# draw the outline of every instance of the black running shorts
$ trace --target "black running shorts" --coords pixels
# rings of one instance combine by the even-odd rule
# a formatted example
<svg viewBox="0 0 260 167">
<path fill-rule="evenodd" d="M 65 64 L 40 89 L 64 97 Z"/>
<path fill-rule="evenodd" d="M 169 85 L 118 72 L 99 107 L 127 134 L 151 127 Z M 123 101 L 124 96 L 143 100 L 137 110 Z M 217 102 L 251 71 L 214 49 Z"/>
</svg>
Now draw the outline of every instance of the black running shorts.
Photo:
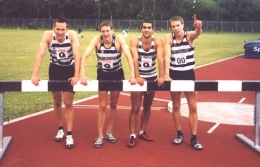
<svg viewBox="0 0 260 167">
<path fill-rule="evenodd" d="M 174 80 L 195 80 L 195 73 L 193 69 L 192 70 L 182 71 L 178 71 L 170 70 L 170 78 Z"/>
<path fill-rule="evenodd" d="M 75 71 L 74 65 L 68 66 L 61 66 L 54 64 L 50 63 L 49 68 L 49 80 L 67 81 L 68 81 L 68 79 L 74 76 L 74 69 Z M 66 89 L 70 90 L 68 92 L 76 93 L 74 92 L 73 91 L 73 87 L 69 85 Z M 55 90 L 54 92 L 56 92 Z"/>
<path fill-rule="evenodd" d="M 97 80 L 122 80 L 126 79 L 124 77 L 124 72 L 122 68 L 121 68 L 118 70 L 114 72 L 105 72 L 103 71 L 99 68 L 97 68 Z"/>
</svg>

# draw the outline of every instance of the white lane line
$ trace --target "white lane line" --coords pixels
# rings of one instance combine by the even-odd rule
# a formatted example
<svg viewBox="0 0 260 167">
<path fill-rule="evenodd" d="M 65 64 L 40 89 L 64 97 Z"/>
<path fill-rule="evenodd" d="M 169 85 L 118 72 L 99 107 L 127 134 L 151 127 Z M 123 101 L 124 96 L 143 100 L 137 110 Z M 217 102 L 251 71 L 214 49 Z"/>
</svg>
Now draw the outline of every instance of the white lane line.
<svg viewBox="0 0 260 167">
<path fill-rule="evenodd" d="M 240 104 L 244 102 L 246 99 L 247 98 L 242 98 L 238 103 Z"/>
<path fill-rule="evenodd" d="M 194 68 L 196 69 L 208 66 L 213 65 L 217 63 L 218 63 L 232 59 L 238 57 L 243 56 L 243 54 L 239 54 L 241 55 L 238 55 L 231 57 L 223 59 L 213 62 L 203 65 L 196 67 Z"/>
<path fill-rule="evenodd" d="M 13 123 L 27 119 L 33 117 L 47 113 L 53 111 L 53 108 L 49 108 L 51 109 L 48 109 L 41 111 L 28 115 L 20 117 L 7 121 L 6 121 L 2 124 L 5 125 Z M 79 100 L 74 102 L 73 104 L 75 104 L 86 101 L 93 99 L 98 97 L 98 95 L 95 95 L 93 96 Z"/>
<path fill-rule="evenodd" d="M 220 124 L 221 123 L 217 123 L 206 133 L 210 133 L 209 134 L 213 132 Z"/>
</svg>

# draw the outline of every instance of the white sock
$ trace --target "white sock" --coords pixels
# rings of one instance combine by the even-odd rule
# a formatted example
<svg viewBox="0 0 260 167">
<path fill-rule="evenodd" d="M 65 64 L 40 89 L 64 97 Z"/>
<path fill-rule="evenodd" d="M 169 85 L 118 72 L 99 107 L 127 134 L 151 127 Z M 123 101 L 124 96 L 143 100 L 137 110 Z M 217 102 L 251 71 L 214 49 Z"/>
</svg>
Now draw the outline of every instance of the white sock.
<svg viewBox="0 0 260 167">
<path fill-rule="evenodd" d="M 135 139 L 136 138 L 136 134 L 131 134 L 130 137 L 131 139 L 132 135 Z"/>
<path fill-rule="evenodd" d="M 145 131 L 139 131 L 139 135 L 140 135 Z"/>
</svg>

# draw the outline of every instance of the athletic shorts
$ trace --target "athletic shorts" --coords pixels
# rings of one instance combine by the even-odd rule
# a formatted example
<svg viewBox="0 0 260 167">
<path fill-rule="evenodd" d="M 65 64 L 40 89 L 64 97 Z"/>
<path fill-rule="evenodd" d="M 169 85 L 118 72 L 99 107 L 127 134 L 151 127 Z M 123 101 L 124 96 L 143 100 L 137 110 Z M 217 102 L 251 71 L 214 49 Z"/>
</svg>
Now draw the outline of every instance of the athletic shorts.
<svg viewBox="0 0 260 167">
<path fill-rule="evenodd" d="M 171 79 L 176 80 L 195 80 L 195 73 L 193 69 L 192 70 L 182 71 L 177 71 L 171 70 L 169 71 L 170 77 Z"/>
<path fill-rule="evenodd" d="M 124 77 L 124 72 L 122 68 L 114 72 L 105 72 L 103 71 L 99 68 L 97 68 L 97 80 L 122 80 L 126 79 Z"/>
<path fill-rule="evenodd" d="M 147 81 L 155 81 L 157 78 L 157 76 L 153 76 L 155 77 L 143 78 L 144 79 Z M 145 91 L 144 94 L 148 94 L 150 92 L 155 92 L 153 91 Z"/>
<path fill-rule="evenodd" d="M 54 64 L 50 63 L 49 68 L 49 80 L 67 81 L 68 81 L 68 79 L 74 76 L 74 69 L 75 71 L 74 65 L 68 66 L 61 66 Z M 74 92 L 73 91 L 73 87 L 71 86 L 68 87 L 69 92 L 76 93 Z M 55 90 L 54 92 L 56 92 Z"/>
</svg>

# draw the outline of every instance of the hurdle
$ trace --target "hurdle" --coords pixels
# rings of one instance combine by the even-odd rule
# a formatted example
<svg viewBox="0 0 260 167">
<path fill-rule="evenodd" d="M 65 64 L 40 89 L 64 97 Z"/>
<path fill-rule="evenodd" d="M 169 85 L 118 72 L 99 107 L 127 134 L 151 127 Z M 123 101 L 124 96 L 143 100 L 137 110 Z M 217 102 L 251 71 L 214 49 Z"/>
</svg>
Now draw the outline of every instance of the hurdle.
<svg viewBox="0 0 260 167">
<path fill-rule="evenodd" d="M 194 91 L 209 91 L 228 92 L 255 91 L 255 99 L 254 122 L 254 134 L 256 140 L 252 141 L 248 138 L 242 134 L 236 134 L 234 137 L 246 145 L 260 155 L 259 137 L 260 111 L 260 81 L 235 80 L 194 80 L 196 81 L 188 80 L 177 80 L 166 82 L 160 87 L 158 87 L 156 81 L 145 81 L 143 86 L 137 85 L 139 84 L 131 85 L 128 80 L 118 81 L 104 81 L 92 80 L 88 81 L 88 85 L 86 87 L 78 82 L 75 86 L 71 86 L 68 81 L 54 81 L 44 80 L 40 81 L 38 86 L 33 85 L 30 80 L 22 80 L 20 81 L 0 81 L 0 161 L 8 148 L 11 141 L 11 136 L 3 137 L 4 96 L 4 92 L 40 92 L 63 91 L 73 91 L 77 92 L 82 91 L 124 91 L 128 92 L 135 91 L 170 91 L 174 92 L 183 91 L 189 92 Z"/>
</svg>

